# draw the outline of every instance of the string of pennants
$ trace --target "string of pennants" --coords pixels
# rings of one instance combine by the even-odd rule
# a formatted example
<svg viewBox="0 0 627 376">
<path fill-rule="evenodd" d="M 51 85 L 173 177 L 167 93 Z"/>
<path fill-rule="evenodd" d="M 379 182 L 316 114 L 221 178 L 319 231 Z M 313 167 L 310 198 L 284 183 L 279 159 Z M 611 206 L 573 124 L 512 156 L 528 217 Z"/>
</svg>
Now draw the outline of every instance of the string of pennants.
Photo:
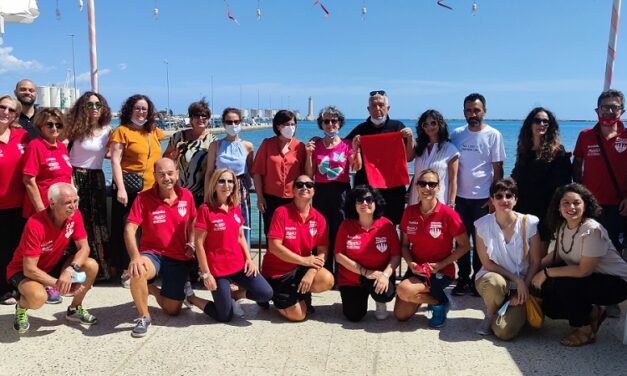
<svg viewBox="0 0 627 376">
<path fill-rule="evenodd" d="M 319 7 L 324 17 L 327 18 L 331 16 L 331 12 L 321 0 L 314 0 L 312 6 L 315 7 Z M 223 0 L 226 11 L 226 17 L 233 22 L 238 25 L 240 24 L 236 17 L 231 13 L 231 9 L 227 0 Z M 450 10 L 454 10 L 451 5 L 447 4 L 447 0 L 436 0 L 436 4 L 441 7 Z M 257 0 L 256 19 L 261 20 L 262 13 L 261 6 L 261 0 Z M 362 0 L 361 13 L 362 19 L 365 19 L 367 15 L 367 11 L 366 0 Z M 154 0 L 153 15 L 155 19 L 158 19 L 159 13 L 158 0 Z M 55 13 L 57 19 L 61 19 L 61 12 L 59 6 L 59 0 L 56 0 L 56 9 Z M 477 2 L 474 0 L 471 6 L 471 11 L 473 15 L 478 11 Z M 83 10 L 84 0 L 78 0 L 79 8 L 81 12 Z"/>
</svg>

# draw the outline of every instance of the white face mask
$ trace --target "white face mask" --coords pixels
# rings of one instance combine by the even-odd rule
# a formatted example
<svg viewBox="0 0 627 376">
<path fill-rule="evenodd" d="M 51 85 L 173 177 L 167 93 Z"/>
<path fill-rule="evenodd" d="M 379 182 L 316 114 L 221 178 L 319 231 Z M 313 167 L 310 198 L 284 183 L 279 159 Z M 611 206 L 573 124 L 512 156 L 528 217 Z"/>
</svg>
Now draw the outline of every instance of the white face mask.
<svg viewBox="0 0 627 376">
<path fill-rule="evenodd" d="M 133 118 L 131 118 L 131 122 L 135 125 L 139 127 L 142 127 L 147 121 L 147 119 L 142 120 L 144 121 L 139 121 Z"/>
<path fill-rule="evenodd" d="M 230 125 L 226 125 L 225 129 L 226 133 L 230 136 L 236 136 L 240 133 L 241 129 L 241 125 L 236 125 L 232 124 Z"/>
<path fill-rule="evenodd" d="M 294 136 L 296 127 L 294 126 L 285 126 L 280 130 L 280 134 L 284 137 L 290 139 Z"/>
<path fill-rule="evenodd" d="M 378 126 L 384 123 L 385 122 L 387 117 L 385 116 L 377 118 L 371 117 L 370 119 L 372 123 Z"/>
</svg>

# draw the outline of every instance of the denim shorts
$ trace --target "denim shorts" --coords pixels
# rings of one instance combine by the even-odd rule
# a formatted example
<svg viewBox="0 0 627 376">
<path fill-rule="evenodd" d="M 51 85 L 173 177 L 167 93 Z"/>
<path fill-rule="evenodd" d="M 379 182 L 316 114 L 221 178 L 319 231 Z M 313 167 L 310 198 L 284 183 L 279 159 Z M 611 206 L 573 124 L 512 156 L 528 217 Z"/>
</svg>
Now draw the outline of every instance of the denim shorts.
<svg viewBox="0 0 627 376">
<path fill-rule="evenodd" d="M 142 252 L 141 255 L 150 259 L 154 266 L 156 271 L 156 276 L 160 275 L 162 279 L 161 296 L 174 300 L 183 301 L 185 297 L 184 286 L 188 279 L 190 271 L 193 265 L 193 260 L 186 261 L 176 260 L 154 253 L 146 252 Z M 150 284 L 156 279 L 156 277 L 147 282 Z"/>
</svg>

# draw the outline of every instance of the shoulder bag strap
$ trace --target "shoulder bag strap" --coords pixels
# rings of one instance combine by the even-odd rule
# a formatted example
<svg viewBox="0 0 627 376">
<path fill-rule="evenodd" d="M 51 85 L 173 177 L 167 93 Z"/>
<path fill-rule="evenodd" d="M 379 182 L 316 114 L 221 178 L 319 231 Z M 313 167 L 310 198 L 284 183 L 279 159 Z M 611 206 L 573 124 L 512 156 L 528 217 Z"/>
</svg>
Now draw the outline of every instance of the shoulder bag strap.
<svg viewBox="0 0 627 376">
<path fill-rule="evenodd" d="M 622 198 L 622 193 L 613 170 L 610 164 L 608 156 L 605 149 L 603 141 L 599 133 L 595 131 L 595 135 L 602 155 L 605 162 L 608 173 L 609 174 L 614 188 L 620 201 Z"/>
<path fill-rule="evenodd" d="M 523 250 L 523 261 L 527 255 L 527 248 L 526 229 L 526 221 L 527 215 L 523 215 L 522 222 L 522 230 Z"/>
<path fill-rule="evenodd" d="M 151 131 L 147 134 L 148 148 L 148 153 L 146 163 L 143 171 L 142 172 L 142 176 L 143 176 L 148 168 L 149 161 L 151 156 L 151 137 L 152 131 Z"/>
</svg>

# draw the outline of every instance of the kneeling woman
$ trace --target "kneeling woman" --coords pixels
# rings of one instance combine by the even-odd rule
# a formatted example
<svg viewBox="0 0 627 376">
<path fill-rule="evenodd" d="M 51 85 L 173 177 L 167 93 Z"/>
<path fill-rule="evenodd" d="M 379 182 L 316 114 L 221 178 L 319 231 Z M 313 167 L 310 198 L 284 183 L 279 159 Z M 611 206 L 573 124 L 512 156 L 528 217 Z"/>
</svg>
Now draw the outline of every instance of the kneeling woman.
<svg viewBox="0 0 627 376">
<path fill-rule="evenodd" d="M 514 181 L 510 178 L 493 182 L 490 188 L 490 199 L 496 211 L 483 217 L 474 222 L 477 235 L 477 249 L 482 265 L 476 277 L 476 288 L 486 304 L 487 312 L 485 320 L 477 332 L 482 335 L 488 335 L 491 331 L 500 339 L 509 340 L 515 337 L 526 323 L 526 306 L 531 280 L 539 268 L 541 256 L 541 243 L 537 231 L 538 217 L 518 213 L 513 210 L 517 200 L 518 189 Z M 497 311 L 508 300 L 508 309 L 497 319 Z"/>
<path fill-rule="evenodd" d="M 192 295 L 187 297 L 187 301 L 201 309 L 208 315 L 218 321 L 227 322 L 232 319 L 234 312 L 239 315 L 243 313 L 237 302 L 231 298 L 230 282 L 233 282 L 246 291 L 246 297 L 257 302 L 268 302 L 272 296 L 272 290 L 268 283 L 258 272 L 257 266 L 251 258 L 247 243 L 242 226 L 244 222 L 244 218 L 240 209 L 240 197 L 237 177 L 233 171 L 225 168 L 215 170 L 208 183 L 207 202 L 200 206 L 195 226 L 195 241 L 197 258 L 202 280 L 206 288 L 212 292 L 213 302 Z"/>
<path fill-rule="evenodd" d="M 413 316 L 421 304 L 429 304 L 433 312 L 428 326 L 439 327 L 444 326 L 448 309 L 448 299 L 443 290 L 455 279 L 455 269 L 454 262 L 470 250 L 469 239 L 460 216 L 455 210 L 440 202 L 437 197 L 440 190 L 440 181 L 438 173 L 431 169 L 427 169 L 416 175 L 416 189 L 419 202 L 406 208 L 400 225 L 401 233 L 401 252 L 408 266 L 408 270 L 404 279 L 398 287 L 394 314 L 399 321 L 405 321 Z M 458 244 L 454 247 L 453 239 Z"/>
<path fill-rule="evenodd" d="M 544 314 L 554 319 L 567 319 L 570 325 L 576 328 L 574 332 L 561 340 L 561 345 L 573 347 L 595 342 L 597 332 L 606 315 L 605 310 L 596 305 L 606 306 L 620 303 L 627 299 L 627 264 L 621 257 L 613 245 L 606 230 L 596 219 L 600 214 L 601 208 L 592 194 L 580 184 L 574 183 L 559 188 L 555 193 L 547 212 L 547 225 L 555 233 L 556 245 L 554 252 L 546 256 L 542 261 L 543 270 L 539 271 L 533 279 L 533 285 L 542 291 Z"/>
<path fill-rule="evenodd" d="M 382 216 L 385 205 L 385 201 L 377 189 L 364 185 L 359 185 L 353 189 L 347 203 L 347 217 L 339 227 L 336 242 L 336 261 L 340 264 L 338 283 L 342 301 L 343 313 L 348 320 L 356 322 L 362 319 L 367 313 L 368 297 L 372 296 L 376 303 L 375 317 L 380 320 L 387 318 L 387 305 L 395 296 L 395 280 L 394 271 L 400 263 L 400 246 L 395 227 L 390 220 Z"/>
<path fill-rule="evenodd" d="M 311 301 L 311 293 L 319 293 L 332 289 L 334 282 L 333 275 L 323 267 L 327 256 L 328 244 L 326 221 L 322 215 L 313 208 L 311 203 L 314 193 L 314 182 L 306 175 L 302 175 L 296 178 L 293 187 L 294 202 L 278 207 L 273 215 L 268 234 L 268 252 L 264 258 L 262 266 L 262 273 L 268 280 L 274 291 L 273 302 L 281 315 L 291 321 L 300 321 L 305 320 L 308 308 L 306 301 Z M 316 255 L 311 254 L 316 248 Z"/>
</svg>

